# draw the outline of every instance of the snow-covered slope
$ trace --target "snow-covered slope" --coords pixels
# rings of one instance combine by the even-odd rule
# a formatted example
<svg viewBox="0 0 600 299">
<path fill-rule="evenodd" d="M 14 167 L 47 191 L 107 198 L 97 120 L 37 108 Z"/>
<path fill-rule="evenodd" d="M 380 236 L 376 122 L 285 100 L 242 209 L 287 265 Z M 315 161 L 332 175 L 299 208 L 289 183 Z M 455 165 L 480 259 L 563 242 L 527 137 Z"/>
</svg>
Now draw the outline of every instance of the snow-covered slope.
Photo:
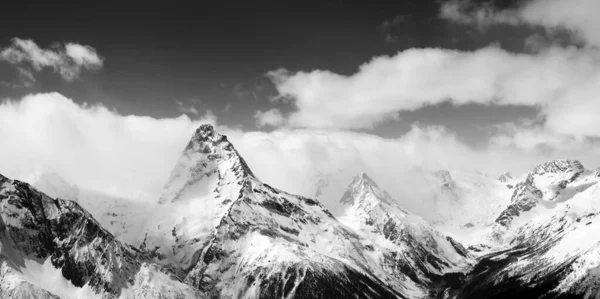
<svg viewBox="0 0 600 299">
<path fill-rule="evenodd" d="M 600 238 L 597 233 L 600 228 L 600 187 L 597 183 L 600 179 L 598 172 L 586 170 L 577 160 L 556 160 L 538 166 L 516 185 L 511 204 L 498 218 L 493 231 L 499 246 L 480 259 L 477 265 L 454 292 L 457 298 L 506 298 L 510 297 L 537 298 L 600 298 Z"/>
<path fill-rule="evenodd" d="M 385 244 L 390 251 L 395 252 L 397 257 L 395 264 L 401 272 L 410 276 L 416 284 L 425 289 L 429 290 L 428 296 L 433 296 L 439 287 L 440 278 L 447 274 L 464 271 L 470 267 L 471 260 L 465 248 L 450 237 L 442 234 L 422 218 L 411 213 L 402 208 L 398 204 L 386 191 L 379 188 L 375 182 L 364 173 L 362 173 L 354 178 L 340 201 L 345 208 L 338 219 L 369 239 L 375 239 L 380 244 Z"/>
<path fill-rule="evenodd" d="M 448 171 L 442 170 L 435 173 L 435 179 L 431 184 L 434 188 L 434 196 L 436 203 L 437 213 L 433 213 L 430 220 L 434 222 L 457 227 L 482 227 L 491 223 L 496 215 L 500 212 L 509 204 L 508 199 L 510 195 L 511 191 L 494 179 L 475 172 L 455 171 Z"/>
<path fill-rule="evenodd" d="M 168 287 L 177 289 L 178 293 L 195 298 L 196 291 L 181 283 L 159 268 L 148 264 L 146 258 L 137 250 L 119 242 L 74 201 L 54 199 L 36 190 L 26 183 L 11 180 L 0 175 L 0 252 L 1 262 L 3 298 L 21 298 L 29 295 L 40 298 L 50 298 L 54 295 L 64 298 L 117 298 L 127 292 L 142 294 L 144 298 L 165 298 L 164 294 L 152 293 L 148 291 Z M 162 277 L 166 278 L 160 282 L 152 277 Z M 146 279 L 138 279 L 140 275 L 144 275 Z"/>
<path fill-rule="evenodd" d="M 521 180 L 515 184 L 509 205 L 499 214 L 495 221 L 493 237 L 498 242 L 502 243 L 504 239 L 510 240 L 520 227 L 540 215 L 553 214 L 557 205 L 571 199 L 577 194 L 596 184 L 600 181 L 596 172 L 585 169 L 578 160 L 554 160 L 538 166 Z"/>
<path fill-rule="evenodd" d="M 441 170 L 423 175 L 424 184 L 428 197 L 424 199 L 423 205 L 427 207 L 426 211 L 421 211 L 417 214 L 434 225 L 436 229 L 452 237 L 466 247 L 482 243 L 481 241 L 485 236 L 496 218 L 510 203 L 510 195 L 512 191 L 499 181 L 476 171 Z"/>
</svg>

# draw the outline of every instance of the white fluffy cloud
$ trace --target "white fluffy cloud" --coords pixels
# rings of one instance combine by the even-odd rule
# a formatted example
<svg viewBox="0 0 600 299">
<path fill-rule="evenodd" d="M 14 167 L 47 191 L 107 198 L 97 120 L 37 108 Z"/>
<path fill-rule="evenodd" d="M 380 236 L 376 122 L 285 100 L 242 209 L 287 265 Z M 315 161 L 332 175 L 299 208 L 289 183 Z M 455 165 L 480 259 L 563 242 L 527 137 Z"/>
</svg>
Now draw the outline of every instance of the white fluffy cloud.
<svg viewBox="0 0 600 299">
<path fill-rule="evenodd" d="M 156 201 L 171 170 L 194 130 L 203 122 L 216 122 L 212 116 L 194 122 L 185 115 L 170 119 L 120 115 L 101 106 L 80 105 L 57 93 L 29 95 L 18 101 L 6 101 L 0 105 L 0 173 L 10 177 L 25 179 L 40 169 L 58 174 L 78 187 L 126 197 L 137 197 L 145 200 Z M 423 207 L 420 178 L 414 174 L 420 170 L 454 169 L 481 170 L 494 176 L 507 170 L 517 173 L 529 170 L 537 164 L 556 158 L 575 158 L 592 168 L 600 164 L 600 155 L 593 146 L 567 148 L 557 151 L 549 152 L 534 148 L 525 150 L 501 141 L 486 148 L 474 149 L 460 142 L 454 134 L 441 127 L 413 126 L 409 133 L 398 139 L 387 139 L 368 134 L 344 131 L 292 129 L 278 130 L 271 132 L 246 132 L 220 126 L 218 130 L 228 136 L 259 178 L 265 182 L 289 191 L 309 196 L 314 196 L 316 179 L 321 175 L 331 175 L 341 178 L 335 181 L 338 192 L 342 192 L 352 176 L 362 171 L 369 173 L 374 179 L 403 201 L 406 207 L 416 210 Z M 337 201 L 337 195 L 326 200 Z"/>
<path fill-rule="evenodd" d="M 259 127 L 270 126 L 279 126 L 283 124 L 285 120 L 280 110 L 275 108 L 269 110 L 262 112 L 264 111 L 257 111 L 254 116 Z"/>
<path fill-rule="evenodd" d="M 565 148 L 564 143 L 585 147 L 600 136 L 600 67 L 600 20 L 596 15 L 600 8 L 600 2 L 595 0 L 537 0 L 526 2 L 520 7 L 512 10 L 496 11 L 489 5 L 478 5 L 466 0 L 445 2 L 441 8 L 441 16 L 454 21 L 484 26 L 500 23 L 516 25 L 527 24 L 547 27 L 549 31 L 558 28 L 567 29 L 582 39 L 588 45 L 580 48 L 547 44 L 528 54 L 511 53 L 494 46 L 468 52 L 443 49 L 409 49 L 392 56 L 376 57 L 360 66 L 353 75 L 342 75 L 326 70 L 293 73 L 283 69 L 268 73 L 281 96 L 289 101 L 296 109 L 280 123 L 293 127 L 327 129 L 367 129 L 397 118 L 400 111 L 411 111 L 449 101 L 458 106 L 471 103 L 486 105 L 518 105 L 534 107 L 540 112 L 535 126 L 516 123 L 508 126 L 490 139 L 492 146 L 511 146 L 526 150 L 543 148 L 561 150 Z"/>
<path fill-rule="evenodd" d="M 188 105 L 181 101 L 177 101 L 176 104 L 177 111 L 181 113 L 187 114 L 191 114 L 197 116 L 199 113 L 199 111 L 198 111 L 193 104 Z"/>
<path fill-rule="evenodd" d="M 82 70 L 97 70 L 103 68 L 103 58 L 99 56 L 95 49 L 90 46 L 82 45 L 74 43 L 67 43 L 63 46 L 59 46 L 48 49 L 42 49 L 32 40 L 13 38 L 11 44 L 7 47 L 0 49 L 0 59 L 16 66 L 21 74 L 24 72 L 29 74 L 28 82 L 34 80 L 31 74 L 30 68 L 38 72 L 45 68 L 50 68 L 54 71 L 59 73 L 65 80 L 72 81 L 78 78 Z"/>
<path fill-rule="evenodd" d="M 414 49 L 403 51 L 392 57 L 378 57 L 360 67 L 356 74 L 345 76 L 326 71 L 299 72 L 292 74 L 280 71 L 271 74 L 279 92 L 293 102 L 297 109 L 287 120 L 291 126 L 315 128 L 370 128 L 388 119 L 396 117 L 398 111 L 410 111 L 447 101 L 460 105 L 470 103 L 490 105 L 522 105 L 540 107 L 540 117 L 547 119 L 544 127 L 554 133 L 584 137 L 600 137 L 600 120 L 596 117 L 600 111 L 598 95 L 600 95 L 600 52 L 592 48 L 577 49 L 573 48 L 550 47 L 535 54 L 520 54 L 510 53 L 496 47 L 488 47 L 472 52 L 437 49 Z"/>
<path fill-rule="evenodd" d="M 159 119 L 137 116 L 122 116 L 101 106 L 79 105 L 57 93 L 29 95 L 18 101 L 6 101 L 0 104 L 0 139 L 2 143 L 0 150 L 0 173 L 14 177 L 25 177 L 29 172 L 39 168 L 58 173 L 68 181 L 80 186 L 126 196 L 156 194 L 160 189 L 178 156 L 200 121 L 193 122 L 186 116 L 170 119 Z"/>
</svg>

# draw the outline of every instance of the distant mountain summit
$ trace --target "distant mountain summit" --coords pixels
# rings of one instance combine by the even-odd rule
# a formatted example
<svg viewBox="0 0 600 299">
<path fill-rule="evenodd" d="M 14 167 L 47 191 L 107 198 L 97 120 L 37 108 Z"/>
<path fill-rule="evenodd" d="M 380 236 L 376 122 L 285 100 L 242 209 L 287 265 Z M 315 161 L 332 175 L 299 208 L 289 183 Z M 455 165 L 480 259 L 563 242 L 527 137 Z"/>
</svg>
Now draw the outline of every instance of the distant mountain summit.
<svg viewBox="0 0 600 299">
<path fill-rule="evenodd" d="M 513 193 L 511 197 L 511 204 L 497 217 L 496 222 L 504 226 L 510 225 L 514 220 L 519 218 L 523 214 L 530 211 L 540 205 L 547 207 L 552 207 L 558 202 L 564 201 L 570 198 L 576 193 L 584 190 L 598 181 L 593 171 L 586 170 L 580 162 L 576 160 L 561 160 L 552 161 L 539 165 L 529 172 L 523 180 L 515 184 Z"/>
<path fill-rule="evenodd" d="M 385 191 L 380 189 L 378 185 L 364 172 L 358 175 L 354 178 L 344 194 L 340 200 L 341 203 L 345 205 L 350 205 L 361 204 L 367 200 L 373 198 L 386 204 L 390 205 L 394 204 L 393 198 Z"/>
</svg>

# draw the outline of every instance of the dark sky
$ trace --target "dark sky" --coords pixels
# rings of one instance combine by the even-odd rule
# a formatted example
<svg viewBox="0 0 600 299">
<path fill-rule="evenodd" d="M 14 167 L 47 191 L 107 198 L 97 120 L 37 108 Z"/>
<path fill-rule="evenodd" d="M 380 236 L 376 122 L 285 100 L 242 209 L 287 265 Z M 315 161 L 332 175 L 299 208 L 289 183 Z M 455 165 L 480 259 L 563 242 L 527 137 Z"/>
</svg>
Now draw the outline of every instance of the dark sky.
<svg viewBox="0 0 600 299">
<path fill-rule="evenodd" d="M 84 72 L 80 81 L 69 83 L 49 71 L 36 75 L 36 85 L 28 88 L 0 87 L 0 96 L 16 98 L 29 92 L 57 91 L 78 102 L 101 103 L 124 114 L 150 115 L 156 117 L 172 117 L 180 114 L 175 103 L 181 101 L 203 111 L 210 109 L 225 124 L 251 128 L 255 125 L 252 116 L 256 110 L 274 106 L 268 99 L 276 94 L 265 73 L 282 67 L 292 71 L 324 69 L 343 74 L 353 74 L 361 64 L 378 55 L 391 55 L 411 47 L 440 47 L 465 50 L 473 50 L 494 42 L 511 51 L 523 51 L 523 38 L 532 32 L 521 28 L 495 27 L 485 32 L 463 25 L 451 24 L 438 18 L 439 1 L 419 1 L 361 2 L 335 1 L 320 2 L 294 1 L 211 2 L 187 6 L 174 1 L 163 1 L 161 5 L 107 4 L 70 3 L 35 5 L 5 7 L 0 22 L 0 45 L 7 46 L 13 37 L 33 40 L 43 49 L 56 42 L 75 42 L 94 47 L 105 59 L 104 68 L 96 73 Z M 385 136 L 408 130 L 408 120 L 382 126 L 380 133 Z M 8 65 L 0 63 L 0 76 L 6 81 L 16 74 Z M 453 112 L 449 107 L 433 107 L 435 116 Z M 496 1 L 495 5 L 512 6 L 516 1 Z M 294 108 L 279 104 L 282 110 Z M 415 117 L 407 116 L 411 123 Z"/>
</svg>

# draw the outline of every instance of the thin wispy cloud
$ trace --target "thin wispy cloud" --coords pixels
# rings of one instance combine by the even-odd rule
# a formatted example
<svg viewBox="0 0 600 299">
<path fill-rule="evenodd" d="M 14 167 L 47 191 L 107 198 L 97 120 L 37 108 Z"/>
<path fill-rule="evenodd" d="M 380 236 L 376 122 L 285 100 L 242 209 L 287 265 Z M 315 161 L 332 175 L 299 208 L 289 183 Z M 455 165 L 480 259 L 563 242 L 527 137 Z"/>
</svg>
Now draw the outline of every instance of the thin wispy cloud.
<svg viewBox="0 0 600 299">
<path fill-rule="evenodd" d="M 93 47 L 70 42 L 45 49 L 41 48 L 32 40 L 27 39 L 13 38 L 10 45 L 0 49 L 0 60 L 12 65 L 17 68 L 20 75 L 20 79 L 28 84 L 36 82 L 32 72 L 39 72 L 45 69 L 50 69 L 59 74 L 65 80 L 70 82 L 78 79 L 83 70 L 94 71 L 101 69 L 103 66 L 104 60 Z"/>
<path fill-rule="evenodd" d="M 550 30 L 560 28 L 570 30 L 574 38 L 579 38 L 591 45 L 600 46 L 600 21 L 595 14 L 600 10 L 600 2 L 595 0 L 574 0 L 570 1 L 556 0 L 537 0 L 524 2 L 520 7 L 511 9 L 498 10 L 491 6 L 467 0 L 453 0 L 442 4 L 440 11 L 440 17 L 452 21 L 486 27 L 494 24 L 527 25 L 542 26 Z"/>
<path fill-rule="evenodd" d="M 186 114 L 191 114 L 196 116 L 200 113 L 199 112 L 196 107 L 192 104 L 187 104 L 181 101 L 177 101 L 176 104 L 176 108 L 178 112 Z"/>
</svg>

